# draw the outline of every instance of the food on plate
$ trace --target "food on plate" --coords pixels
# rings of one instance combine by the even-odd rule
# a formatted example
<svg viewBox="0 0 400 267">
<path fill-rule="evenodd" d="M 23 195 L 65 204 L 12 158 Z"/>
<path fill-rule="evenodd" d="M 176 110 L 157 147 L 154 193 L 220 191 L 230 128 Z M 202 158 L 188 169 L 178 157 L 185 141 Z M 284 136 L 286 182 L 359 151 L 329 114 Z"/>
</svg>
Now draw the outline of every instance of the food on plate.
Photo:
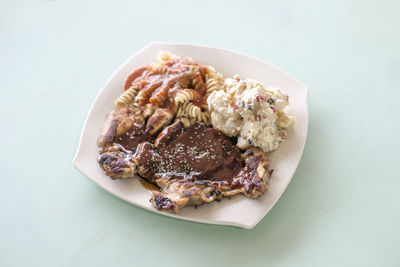
<svg viewBox="0 0 400 267">
<path fill-rule="evenodd" d="M 287 130 L 293 127 L 296 122 L 294 116 L 289 116 L 283 111 L 288 104 L 288 95 L 283 94 L 278 88 L 266 88 L 258 81 L 251 79 L 241 80 L 237 74 L 234 78 L 227 78 L 223 89 L 215 91 L 207 98 L 208 106 L 211 113 L 211 121 L 213 126 L 229 136 L 238 136 L 238 141 L 237 146 L 242 149 L 245 149 L 252 146 L 257 146 L 268 152 L 275 150 L 279 147 L 279 143 L 287 138 Z"/>
<path fill-rule="evenodd" d="M 126 79 L 123 93 L 115 102 L 115 107 L 108 115 L 103 125 L 98 141 L 99 154 L 98 162 L 108 176 L 114 179 L 129 179 L 137 175 L 156 186 L 160 190 L 153 190 L 150 201 L 156 209 L 177 212 L 185 206 L 199 205 L 239 194 L 255 199 L 269 189 L 268 182 L 273 170 L 269 168 L 268 153 L 278 148 L 280 142 L 286 138 L 286 131 L 295 125 L 295 119 L 282 111 L 288 103 L 288 97 L 276 89 L 266 89 L 256 80 L 241 80 L 237 77 L 226 79 L 212 67 L 200 64 L 189 58 L 181 58 L 166 51 L 159 51 L 157 62 L 134 70 Z"/>
<path fill-rule="evenodd" d="M 268 161 L 266 153 L 254 147 L 242 153 L 232 143 L 229 139 L 219 131 L 203 124 L 196 124 L 186 128 L 180 120 L 163 130 L 158 136 L 154 143 L 146 142 L 141 143 L 136 152 L 135 158 L 138 169 L 138 175 L 159 186 L 161 191 L 153 191 L 151 201 L 156 208 L 162 210 L 170 210 L 178 212 L 180 208 L 190 205 L 198 205 L 220 199 L 224 196 L 231 196 L 241 193 L 249 197 L 255 198 L 268 189 L 267 184 L 270 175 L 267 171 Z"/>
</svg>

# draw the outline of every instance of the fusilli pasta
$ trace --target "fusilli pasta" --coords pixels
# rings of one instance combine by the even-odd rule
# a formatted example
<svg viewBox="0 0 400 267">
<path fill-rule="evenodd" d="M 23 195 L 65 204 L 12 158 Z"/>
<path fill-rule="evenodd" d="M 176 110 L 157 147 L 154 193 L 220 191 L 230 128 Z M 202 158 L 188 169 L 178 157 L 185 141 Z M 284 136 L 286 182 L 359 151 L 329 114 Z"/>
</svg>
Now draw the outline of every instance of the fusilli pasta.
<svg viewBox="0 0 400 267">
<path fill-rule="evenodd" d="M 218 74 L 214 67 L 210 66 L 205 66 L 205 68 L 207 72 L 207 76 L 210 78 L 215 78 L 217 75 Z"/>
<path fill-rule="evenodd" d="M 215 68 L 211 66 L 206 66 L 205 68 L 207 72 L 206 77 L 207 94 L 209 95 L 210 94 L 214 91 L 218 90 L 223 89 L 224 81 L 223 75 L 215 70 Z"/>
<path fill-rule="evenodd" d="M 223 81 L 219 80 L 221 79 L 213 78 L 208 78 L 206 82 L 207 90 L 207 94 L 210 94 L 215 91 L 223 89 Z"/>
<path fill-rule="evenodd" d="M 190 102 L 186 104 L 185 111 L 186 114 L 193 118 L 196 118 L 197 121 L 201 121 L 201 111 L 200 107 L 197 106 Z"/>
<path fill-rule="evenodd" d="M 139 87 L 135 85 L 133 85 L 128 89 L 116 100 L 115 105 L 120 106 L 125 104 L 129 104 L 133 102 L 134 102 L 135 98 L 137 95 L 139 91 Z"/>
<path fill-rule="evenodd" d="M 204 85 L 204 83 L 203 78 L 199 72 L 194 76 L 192 83 L 193 83 L 194 90 L 195 88 L 198 91 L 202 90 Z"/>
<path fill-rule="evenodd" d="M 136 96 L 135 98 L 135 102 L 141 103 L 145 103 L 145 102 L 147 99 L 149 92 L 148 94 L 147 90 L 140 90 Z"/>
<path fill-rule="evenodd" d="M 174 99 L 176 104 L 189 102 L 192 101 L 194 102 L 200 99 L 201 96 L 200 95 L 196 90 L 190 89 L 183 89 L 185 90 L 180 90 L 176 95 Z"/>
<path fill-rule="evenodd" d="M 163 50 L 162 50 L 158 52 L 157 63 L 162 63 L 167 61 L 173 59 L 177 58 L 177 56 L 170 53 L 170 52 Z"/>
<path fill-rule="evenodd" d="M 201 121 L 207 125 L 209 125 L 211 121 L 211 117 L 210 112 L 206 111 L 202 111 L 204 112 L 201 112 Z"/>
<path fill-rule="evenodd" d="M 149 65 L 148 69 L 152 71 L 154 75 L 155 74 L 166 74 L 168 72 L 168 68 L 164 65 L 160 63 L 153 63 Z"/>
<path fill-rule="evenodd" d="M 167 96 L 164 92 L 156 91 L 153 96 L 152 95 L 149 99 L 149 102 L 153 104 L 158 107 L 165 101 L 166 101 L 167 97 Z"/>
<path fill-rule="evenodd" d="M 189 120 L 191 125 L 202 122 L 206 124 L 210 124 L 210 113 L 207 111 L 201 111 L 200 107 L 199 107 L 195 105 L 191 102 L 185 102 L 187 103 L 180 104 L 177 111 L 176 118 L 179 119 L 185 118 Z"/>
</svg>

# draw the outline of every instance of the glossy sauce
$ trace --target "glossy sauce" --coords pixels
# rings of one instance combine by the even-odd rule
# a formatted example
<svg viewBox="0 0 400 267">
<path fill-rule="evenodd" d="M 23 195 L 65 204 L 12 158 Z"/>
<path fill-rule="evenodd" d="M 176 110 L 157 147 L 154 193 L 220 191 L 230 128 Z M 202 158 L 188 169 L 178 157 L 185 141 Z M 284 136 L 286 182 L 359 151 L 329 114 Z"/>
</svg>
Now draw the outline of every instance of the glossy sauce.
<svg viewBox="0 0 400 267">
<path fill-rule="evenodd" d="M 189 180 L 199 184 L 210 183 L 231 183 L 234 176 L 239 173 L 242 168 L 239 151 L 231 142 L 228 138 L 214 128 L 209 128 L 202 124 L 196 124 L 184 130 L 183 123 L 179 122 L 167 127 L 157 138 L 154 146 L 149 143 L 142 143 L 137 150 L 136 159 L 139 165 L 149 169 L 144 178 L 151 180 L 161 178 L 171 178 L 181 180 Z"/>
<path fill-rule="evenodd" d="M 200 93 L 200 98 L 193 103 L 200 106 L 206 104 L 206 87 L 205 80 L 206 72 L 205 67 L 187 58 L 182 59 L 176 59 L 165 62 L 165 66 L 158 68 L 146 67 L 138 68 L 131 74 L 127 78 L 124 86 L 125 90 L 134 84 L 139 87 L 142 96 L 138 103 L 143 106 L 148 103 L 153 103 L 156 107 L 160 107 L 173 109 L 176 108 L 174 104 L 173 99 L 178 91 L 189 88 L 190 89 L 194 89 L 196 80 L 196 91 Z"/>
<path fill-rule="evenodd" d="M 141 185 L 148 190 L 153 191 L 160 191 L 160 189 L 155 185 L 148 182 L 142 178 L 139 179 Z"/>
<path fill-rule="evenodd" d="M 144 73 L 147 69 L 147 67 L 142 67 L 137 69 L 126 78 L 125 83 L 124 89 L 126 90 L 132 85 L 133 81 L 134 81 Z"/>
<path fill-rule="evenodd" d="M 146 132 L 144 124 L 141 124 L 133 123 L 130 129 L 126 132 L 120 136 L 116 136 L 114 139 L 114 142 L 122 146 L 125 150 L 133 152 L 135 152 L 138 145 L 143 142 L 145 141 L 149 141 L 151 138 L 150 134 Z"/>
</svg>

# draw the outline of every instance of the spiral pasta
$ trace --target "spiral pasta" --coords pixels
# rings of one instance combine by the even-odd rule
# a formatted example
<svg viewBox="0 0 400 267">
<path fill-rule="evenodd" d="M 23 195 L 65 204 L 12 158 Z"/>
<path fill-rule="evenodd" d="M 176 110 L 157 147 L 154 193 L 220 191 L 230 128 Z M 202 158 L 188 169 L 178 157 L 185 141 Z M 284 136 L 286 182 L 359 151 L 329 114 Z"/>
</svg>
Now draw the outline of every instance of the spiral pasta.
<svg viewBox="0 0 400 267">
<path fill-rule="evenodd" d="M 187 103 L 180 104 L 177 111 L 176 118 L 179 119 L 185 118 L 190 121 L 190 125 L 191 125 L 202 122 L 208 125 L 210 124 L 210 121 L 211 117 L 209 112 L 207 111 L 201 111 L 200 107 L 199 107 L 195 105 L 191 102 L 185 102 Z"/>
<path fill-rule="evenodd" d="M 201 97 L 201 96 L 196 90 L 190 89 L 183 89 L 185 90 L 180 90 L 176 95 L 174 99 L 175 100 L 175 104 L 184 103 L 192 101 L 194 102 L 200 99 Z"/>
<path fill-rule="evenodd" d="M 129 88 L 116 100 L 115 105 L 119 106 L 127 104 L 129 104 L 135 101 L 135 97 L 136 97 L 139 91 L 139 87 L 135 85 L 134 85 Z"/>
<path fill-rule="evenodd" d="M 197 106 L 190 102 L 186 104 L 185 111 L 186 114 L 193 118 L 196 118 L 197 121 L 201 121 L 201 111 L 200 107 Z"/>
<path fill-rule="evenodd" d="M 157 61 L 157 63 L 162 63 L 167 61 L 173 59 L 177 58 L 177 56 L 170 53 L 169 51 L 162 50 L 158 52 Z"/>
<path fill-rule="evenodd" d="M 203 87 L 205 84 L 203 80 L 203 78 L 199 72 L 198 72 L 193 79 L 193 81 L 192 81 L 194 89 L 198 90 L 196 91 L 200 91 L 204 88 Z"/>
<path fill-rule="evenodd" d="M 218 74 L 214 67 L 210 66 L 205 66 L 206 72 L 207 72 L 207 76 L 210 78 L 215 78 L 217 75 Z"/>
<path fill-rule="evenodd" d="M 210 114 L 207 109 L 207 98 L 210 92 L 220 89 L 223 84 L 223 77 L 213 67 L 202 65 L 194 61 L 190 58 L 180 58 L 167 51 L 160 51 L 156 62 L 141 68 L 143 69 L 134 85 L 128 88 L 126 92 L 119 97 L 115 103 L 118 106 L 134 103 L 132 107 L 134 107 L 142 113 L 146 104 L 155 107 L 171 108 L 175 114 L 177 119 L 184 119 L 192 124 L 202 122 L 210 125 Z"/>
<path fill-rule="evenodd" d="M 154 95 L 149 98 L 149 102 L 157 106 L 157 107 L 161 106 L 164 101 L 166 101 L 167 97 L 168 97 L 166 93 L 164 91 L 160 90 L 154 92 Z"/>
<path fill-rule="evenodd" d="M 201 112 L 201 121 L 207 125 L 210 125 L 211 120 L 211 116 L 210 112 L 206 111 L 202 111 L 204 112 Z"/>
<path fill-rule="evenodd" d="M 210 94 L 215 91 L 223 89 L 223 81 L 220 80 L 216 78 L 208 78 L 206 82 L 207 90 L 207 94 Z"/>
<path fill-rule="evenodd" d="M 185 116 L 185 110 L 183 105 L 181 105 L 183 104 L 179 105 L 177 110 L 176 117 L 177 118 L 181 118 Z"/>
<path fill-rule="evenodd" d="M 146 99 L 147 100 L 149 93 L 148 91 L 144 90 L 140 90 L 136 96 L 134 101 L 140 103 L 145 103 Z"/>
<path fill-rule="evenodd" d="M 153 63 L 149 65 L 148 69 L 152 71 L 153 74 L 166 74 L 168 72 L 168 68 L 165 65 L 156 63 Z"/>
<path fill-rule="evenodd" d="M 215 68 L 211 66 L 205 66 L 206 73 L 206 81 L 207 93 L 208 95 L 217 90 L 223 89 L 224 81 L 223 75 L 215 70 Z"/>
<path fill-rule="evenodd" d="M 179 86 L 182 88 L 189 88 L 191 84 L 191 80 L 190 77 L 189 77 L 185 76 L 187 77 L 182 77 L 178 82 Z"/>
</svg>

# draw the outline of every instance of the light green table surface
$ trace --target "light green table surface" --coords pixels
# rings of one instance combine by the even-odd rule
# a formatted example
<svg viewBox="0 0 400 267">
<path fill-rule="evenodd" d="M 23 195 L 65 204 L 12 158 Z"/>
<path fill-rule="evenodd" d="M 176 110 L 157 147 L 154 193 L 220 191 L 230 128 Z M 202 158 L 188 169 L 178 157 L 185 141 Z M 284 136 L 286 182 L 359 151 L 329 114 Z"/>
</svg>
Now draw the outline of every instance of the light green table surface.
<svg viewBox="0 0 400 267">
<path fill-rule="evenodd" d="M 0 1 L 0 75 L 1 79 L 0 114 L 2 149 L 0 155 L 0 266 L 297 266 L 400 266 L 400 141 L 400 5 L 398 1 L 200 1 L 159 1 L 9 1 Z M 135 52 L 152 40 L 204 44 L 231 49 L 262 59 L 279 67 L 310 86 L 309 104 L 310 122 L 308 139 L 302 159 L 292 182 L 271 212 L 252 230 L 187 222 L 160 216 L 131 205 L 103 191 L 77 171 L 71 164 L 85 117 L 97 93 L 116 68 Z"/>
</svg>

